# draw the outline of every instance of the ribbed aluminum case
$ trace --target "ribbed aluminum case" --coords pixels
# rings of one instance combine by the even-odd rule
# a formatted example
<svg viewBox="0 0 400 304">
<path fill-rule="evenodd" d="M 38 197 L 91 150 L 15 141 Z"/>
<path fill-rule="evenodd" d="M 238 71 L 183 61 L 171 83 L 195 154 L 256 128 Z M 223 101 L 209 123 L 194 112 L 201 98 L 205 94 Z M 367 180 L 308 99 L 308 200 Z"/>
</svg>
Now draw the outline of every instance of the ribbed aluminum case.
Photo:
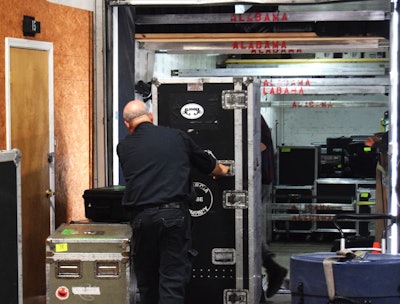
<svg viewBox="0 0 400 304">
<path fill-rule="evenodd" d="M 46 299 L 48 304 L 59 303 L 66 303 L 77 304 L 90 302 L 102 304 L 116 303 L 131 304 L 135 302 L 136 285 L 130 269 L 130 241 L 132 233 L 130 225 L 124 224 L 84 223 L 80 224 L 63 224 L 52 234 L 47 238 L 46 249 L 47 293 Z"/>
</svg>

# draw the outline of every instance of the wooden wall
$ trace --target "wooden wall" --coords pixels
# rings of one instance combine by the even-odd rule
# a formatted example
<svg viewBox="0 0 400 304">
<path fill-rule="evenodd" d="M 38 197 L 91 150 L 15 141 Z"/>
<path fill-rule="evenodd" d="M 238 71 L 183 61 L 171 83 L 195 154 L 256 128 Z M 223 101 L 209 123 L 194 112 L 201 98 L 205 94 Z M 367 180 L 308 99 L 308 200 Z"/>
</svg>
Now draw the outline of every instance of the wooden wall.
<svg viewBox="0 0 400 304">
<path fill-rule="evenodd" d="M 0 84 L 0 137 L 0 150 L 6 149 L 6 113 L 5 78 L 5 37 L 28 39 L 40 41 L 52 42 L 54 47 L 54 109 L 56 151 L 56 227 L 63 222 L 85 219 L 82 195 L 84 190 L 89 188 L 91 184 L 92 116 L 93 81 L 92 70 L 92 42 L 93 16 L 92 12 L 51 3 L 44 0 L 12 0 L 14 1 L 0 1 Z M 23 37 L 22 22 L 24 15 L 31 16 L 40 22 L 41 32 L 34 37 Z"/>
</svg>

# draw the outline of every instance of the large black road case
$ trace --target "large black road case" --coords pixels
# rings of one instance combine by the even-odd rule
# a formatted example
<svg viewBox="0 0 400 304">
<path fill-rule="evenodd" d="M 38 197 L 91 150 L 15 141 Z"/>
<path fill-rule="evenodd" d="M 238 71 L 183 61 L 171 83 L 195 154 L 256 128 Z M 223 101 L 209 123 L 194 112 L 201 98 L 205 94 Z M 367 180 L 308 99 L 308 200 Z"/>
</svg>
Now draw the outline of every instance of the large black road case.
<svg viewBox="0 0 400 304">
<path fill-rule="evenodd" d="M 47 304 L 60 303 L 82 304 L 87 302 L 102 304 L 118 303 L 125 304 L 133 304 L 135 300 L 136 286 L 130 271 L 130 247 L 131 229 L 129 224 L 99 224 L 63 224 L 52 234 L 47 238 L 47 259 L 46 263 L 47 275 Z"/>
<path fill-rule="evenodd" d="M 0 151 L 0 212 L 2 216 L 1 226 L 2 230 L 2 239 L 0 243 L 1 260 L 0 285 L 1 303 L 22 303 L 22 249 L 21 201 L 21 155 L 20 151 L 16 149 Z"/>
<path fill-rule="evenodd" d="M 211 150 L 220 161 L 231 166 L 232 175 L 216 180 L 193 171 L 192 178 L 198 196 L 196 202 L 191 208 L 193 223 L 193 247 L 198 251 L 198 255 L 194 260 L 192 278 L 189 286 L 187 303 L 193 304 L 202 303 L 217 304 L 226 303 L 257 303 L 261 294 L 261 241 L 259 224 L 261 192 L 260 171 L 260 131 L 259 84 L 251 78 L 209 78 L 188 78 L 154 79 L 152 87 L 154 123 L 184 130 L 203 148 Z"/>
</svg>

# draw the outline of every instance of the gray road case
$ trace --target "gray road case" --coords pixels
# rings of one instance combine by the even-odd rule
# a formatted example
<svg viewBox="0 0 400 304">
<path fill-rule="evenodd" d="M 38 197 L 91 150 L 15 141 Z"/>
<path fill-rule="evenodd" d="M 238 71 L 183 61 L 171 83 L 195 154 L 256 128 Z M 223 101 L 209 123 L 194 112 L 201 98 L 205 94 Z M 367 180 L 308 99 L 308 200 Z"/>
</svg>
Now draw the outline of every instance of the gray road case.
<svg viewBox="0 0 400 304">
<path fill-rule="evenodd" d="M 0 283 L 1 303 L 9 304 L 22 303 L 22 253 L 21 197 L 21 155 L 20 151 L 16 149 L 4 150 L 0 151 L 0 213 L 2 216 L 1 226 L 2 230 L 2 240 L 0 243 L 1 260 Z"/>
<path fill-rule="evenodd" d="M 220 161 L 231 166 L 232 175 L 216 180 L 193 171 L 192 178 L 198 196 L 196 202 L 190 209 L 193 221 L 193 246 L 199 253 L 194 260 L 192 277 L 189 285 L 187 303 L 193 304 L 208 303 L 213 304 L 232 303 L 241 304 L 258 302 L 261 294 L 261 241 L 259 224 L 261 192 L 260 169 L 260 132 L 259 83 L 251 78 L 211 77 L 209 78 L 184 78 L 154 79 L 152 89 L 153 112 L 155 123 L 184 130 L 203 148 L 211 150 Z"/>
<path fill-rule="evenodd" d="M 67 303 L 76 304 L 89 302 L 103 304 L 117 303 L 126 304 L 134 303 L 136 287 L 130 273 L 130 249 L 131 227 L 126 224 L 62 224 L 47 240 L 47 304 L 60 303 Z"/>
</svg>

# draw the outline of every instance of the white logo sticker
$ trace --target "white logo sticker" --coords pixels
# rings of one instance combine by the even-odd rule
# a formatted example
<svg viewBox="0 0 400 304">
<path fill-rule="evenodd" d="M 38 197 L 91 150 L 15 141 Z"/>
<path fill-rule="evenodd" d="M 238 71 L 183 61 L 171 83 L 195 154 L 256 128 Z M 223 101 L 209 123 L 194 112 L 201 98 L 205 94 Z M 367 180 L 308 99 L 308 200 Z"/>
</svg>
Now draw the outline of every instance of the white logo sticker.
<svg viewBox="0 0 400 304">
<path fill-rule="evenodd" d="M 180 112 L 181 114 L 184 118 L 192 120 L 200 118 L 204 113 L 204 109 L 201 105 L 194 103 L 188 103 L 181 108 Z"/>
<path fill-rule="evenodd" d="M 99 287 L 94 287 L 88 286 L 90 287 L 72 287 L 72 293 L 76 295 L 101 295 Z"/>
<path fill-rule="evenodd" d="M 205 184 L 198 182 L 193 182 L 197 195 L 196 202 L 192 205 L 190 210 L 189 210 L 192 217 L 199 217 L 204 215 L 212 208 L 213 202 L 213 196 L 211 191 Z"/>
</svg>

